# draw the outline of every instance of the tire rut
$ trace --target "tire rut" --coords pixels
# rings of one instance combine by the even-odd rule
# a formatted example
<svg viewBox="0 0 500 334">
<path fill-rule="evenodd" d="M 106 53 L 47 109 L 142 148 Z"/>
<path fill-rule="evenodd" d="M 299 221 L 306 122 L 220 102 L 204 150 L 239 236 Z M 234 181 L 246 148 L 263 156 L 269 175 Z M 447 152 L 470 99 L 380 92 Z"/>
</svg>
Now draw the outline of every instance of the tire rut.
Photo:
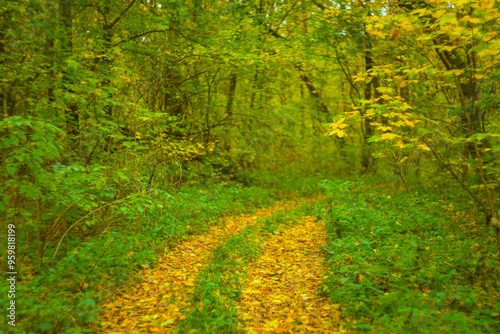
<svg viewBox="0 0 500 334">
<path fill-rule="evenodd" d="M 242 292 L 242 296 L 238 306 L 239 319 L 246 333 L 340 333 L 345 331 L 337 329 L 340 322 L 340 314 L 337 305 L 331 305 L 327 298 L 317 295 L 326 269 L 323 264 L 323 252 L 322 247 L 326 242 L 326 234 L 323 223 L 315 221 L 315 218 L 306 216 L 296 226 L 290 227 L 260 244 L 261 255 L 249 270 L 248 278 Z"/>
<path fill-rule="evenodd" d="M 173 250 L 162 257 L 155 268 L 143 270 L 139 284 L 127 292 L 111 296 L 108 301 L 103 304 L 103 310 L 98 321 L 101 327 L 93 326 L 96 333 L 172 333 L 175 327 L 184 316 L 182 310 L 189 306 L 188 301 L 196 284 L 195 277 L 204 267 L 213 249 L 219 245 L 227 238 L 241 231 L 247 226 L 255 224 L 258 218 L 265 218 L 270 216 L 279 209 L 286 210 L 291 208 L 292 204 L 279 203 L 273 207 L 258 209 L 255 213 L 223 218 L 221 224 L 210 228 L 207 233 L 193 236 L 177 245 Z"/>
</svg>

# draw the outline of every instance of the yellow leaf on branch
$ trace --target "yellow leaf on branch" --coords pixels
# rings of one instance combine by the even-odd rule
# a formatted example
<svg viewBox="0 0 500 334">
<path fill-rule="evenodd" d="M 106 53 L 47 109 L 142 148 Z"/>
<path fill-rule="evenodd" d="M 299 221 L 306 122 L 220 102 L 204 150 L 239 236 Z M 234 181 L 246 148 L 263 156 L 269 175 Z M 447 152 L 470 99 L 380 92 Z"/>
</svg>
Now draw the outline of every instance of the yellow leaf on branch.
<svg viewBox="0 0 500 334">
<path fill-rule="evenodd" d="M 391 131 L 392 129 L 392 127 L 390 126 L 379 126 L 377 129 L 381 131 Z"/>
<path fill-rule="evenodd" d="M 417 147 L 421 149 L 426 151 L 430 151 L 430 148 L 425 144 L 419 144 Z"/>
<path fill-rule="evenodd" d="M 342 129 L 344 129 L 349 126 L 345 121 L 347 119 L 343 118 L 340 119 L 329 124 L 327 133 L 326 134 L 327 136 L 331 136 L 336 135 L 341 138 L 346 136 L 347 135 L 345 131 Z"/>
<path fill-rule="evenodd" d="M 396 146 L 400 148 L 401 149 L 405 147 L 405 145 L 402 140 L 398 140 L 398 142 L 393 146 Z"/>
<path fill-rule="evenodd" d="M 379 137 L 377 141 L 387 140 L 391 140 L 396 138 L 401 137 L 401 136 L 394 133 L 384 133 Z"/>
</svg>

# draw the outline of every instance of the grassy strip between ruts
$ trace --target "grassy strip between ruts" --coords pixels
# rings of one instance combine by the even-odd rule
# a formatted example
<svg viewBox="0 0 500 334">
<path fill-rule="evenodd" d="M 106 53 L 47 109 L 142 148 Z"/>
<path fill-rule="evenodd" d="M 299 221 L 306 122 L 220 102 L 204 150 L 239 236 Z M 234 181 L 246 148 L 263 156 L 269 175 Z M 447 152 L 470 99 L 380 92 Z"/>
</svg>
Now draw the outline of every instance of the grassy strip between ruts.
<svg viewBox="0 0 500 334">
<path fill-rule="evenodd" d="M 214 250 L 211 260 L 205 269 L 200 272 L 191 302 L 192 307 L 188 311 L 185 318 L 181 322 L 177 329 L 177 333 L 238 333 L 241 328 L 239 328 L 235 301 L 240 298 L 242 285 L 246 278 L 248 263 L 259 256 L 259 249 L 260 239 L 265 238 L 274 233 L 278 233 L 279 226 L 298 221 L 303 213 L 303 207 L 285 212 L 281 211 L 264 220 L 260 220 L 257 224 L 247 227 L 239 233 L 229 238 L 222 244 Z"/>
<path fill-rule="evenodd" d="M 485 227 L 472 219 L 472 210 L 459 199 L 460 191 L 443 193 L 440 197 L 435 189 L 429 190 L 422 188 L 410 198 L 406 193 L 389 194 L 363 188 L 358 183 L 338 181 L 324 183 L 327 193 L 324 201 L 317 203 L 318 213 L 325 221 L 330 244 L 326 247 L 329 274 L 324 283 L 323 291 L 332 301 L 343 305 L 343 314 L 356 321 L 351 323 L 356 329 L 379 333 L 498 333 L 500 326 L 500 304 L 498 280 L 498 255 L 495 245 L 486 238 Z"/>
<path fill-rule="evenodd" d="M 173 249 L 160 258 L 158 266 L 143 270 L 141 274 L 141 279 L 138 285 L 122 294 L 108 296 L 108 302 L 104 304 L 104 308 L 95 330 L 110 331 L 120 333 L 140 330 L 146 333 L 157 333 L 172 332 L 182 315 L 180 311 L 185 308 L 196 284 L 195 277 L 203 269 L 210 258 L 212 250 L 217 247 L 227 238 L 240 232 L 248 226 L 255 224 L 257 217 L 265 218 L 270 216 L 280 208 L 287 209 L 291 204 L 278 203 L 277 205 L 257 210 L 254 214 L 247 214 L 223 218 L 219 224 L 211 227 L 205 234 L 195 235 L 181 242 Z"/>
</svg>

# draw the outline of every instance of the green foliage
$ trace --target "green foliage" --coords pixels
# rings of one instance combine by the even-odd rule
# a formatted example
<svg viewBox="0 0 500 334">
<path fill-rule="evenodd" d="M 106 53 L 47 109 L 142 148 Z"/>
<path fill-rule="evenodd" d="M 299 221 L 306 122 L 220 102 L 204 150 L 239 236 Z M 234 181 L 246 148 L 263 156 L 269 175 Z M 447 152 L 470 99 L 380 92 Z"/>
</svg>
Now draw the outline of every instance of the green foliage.
<svg viewBox="0 0 500 334">
<path fill-rule="evenodd" d="M 15 330 L 20 333 L 40 332 L 79 333 L 96 319 L 99 309 L 98 304 L 104 293 L 126 287 L 144 265 L 153 266 L 159 254 L 167 250 L 179 240 L 191 234 L 202 232 L 224 215 L 248 212 L 259 206 L 271 204 L 274 199 L 269 191 L 254 187 L 247 188 L 217 184 L 209 188 L 187 188 L 181 192 L 171 194 L 157 189 L 149 193 L 136 193 L 129 196 L 124 200 L 109 206 L 112 228 L 102 231 L 97 237 L 89 238 L 84 236 L 102 222 L 98 217 L 89 216 L 88 221 L 79 223 L 80 234 L 68 234 L 54 260 L 47 260 L 43 267 L 39 267 L 35 257 L 30 259 L 25 258 L 22 265 L 24 276 L 20 284 L 19 295 L 20 306 L 17 315 L 20 325 Z M 79 169 L 71 169 L 67 180 L 76 180 L 80 182 L 68 182 L 67 186 L 77 194 L 79 187 L 86 189 L 88 178 L 72 177 L 72 173 L 79 173 Z M 80 201 L 82 213 L 93 209 L 99 203 Z M 52 257 L 58 246 L 52 242 L 45 251 Z M 6 286 L 2 285 L 0 304 L 4 303 L 7 295 Z M 34 245 L 29 245 L 28 252 L 35 254 L 36 250 Z M 17 244 L 22 245 L 26 239 L 21 237 Z M 88 198 L 92 194 L 80 194 L 84 198 Z M 98 191 L 106 194 L 102 185 Z"/>
<path fill-rule="evenodd" d="M 318 184 L 320 181 L 333 174 L 335 170 L 319 163 L 310 162 L 310 165 L 307 164 L 291 163 L 280 168 L 273 169 L 259 168 L 242 170 L 236 177 L 236 180 L 246 185 L 256 185 L 264 188 L 273 190 L 274 193 L 281 196 L 286 196 L 289 198 L 293 198 L 305 196 L 307 197 L 312 196 L 322 191 Z"/>
<path fill-rule="evenodd" d="M 359 330 L 369 330 L 382 333 L 395 332 L 411 332 L 428 333 L 456 331 L 461 333 L 482 332 L 494 333 L 498 331 L 500 324 L 498 296 L 500 292 L 497 282 L 498 270 L 495 245 L 485 240 L 478 222 L 471 219 L 470 206 L 464 204 L 462 196 L 450 192 L 440 197 L 434 189 L 420 188 L 413 198 L 401 193 L 383 193 L 358 182 L 332 181 L 321 183 L 328 193 L 324 203 L 317 207 L 319 218 L 326 221 L 328 232 L 327 260 L 330 270 L 322 291 L 334 302 L 343 305 L 348 321 Z"/>
</svg>

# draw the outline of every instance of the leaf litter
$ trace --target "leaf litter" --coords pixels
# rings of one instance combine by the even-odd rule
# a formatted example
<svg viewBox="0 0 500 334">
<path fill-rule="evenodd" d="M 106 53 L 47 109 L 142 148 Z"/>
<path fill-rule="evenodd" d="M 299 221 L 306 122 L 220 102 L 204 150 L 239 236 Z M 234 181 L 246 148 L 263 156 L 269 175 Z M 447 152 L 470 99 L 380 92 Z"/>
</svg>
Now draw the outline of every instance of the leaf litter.
<svg viewBox="0 0 500 334">
<path fill-rule="evenodd" d="M 340 319 L 339 305 L 329 305 L 328 298 L 318 295 L 319 288 L 325 274 L 326 268 L 323 264 L 324 252 L 322 248 L 326 243 L 326 233 L 323 223 L 310 216 L 305 216 L 298 224 L 283 231 L 276 231 L 272 237 L 260 244 L 261 255 L 250 269 L 242 293 L 238 308 L 239 319 L 247 333 L 339 333 L 347 331 L 339 329 Z"/>
<path fill-rule="evenodd" d="M 212 250 L 227 238 L 241 231 L 247 226 L 255 224 L 257 219 L 269 217 L 278 210 L 288 209 L 293 205 L 280 203 L 272 207 L 260 209 L 255 213 L 223 218 L 221 224 L 211 227 L 207 233 L 200 235 L 196 235 L 181 243 L 159 260 L 159 265 L 152 269 L 148 266 L 143 270 L 139 285 L 125 293 L 114 295 L 108 301 L 103 304 L 103 310 L 98 321 L 100 328 L 92 328 L 99 333 L 168 333 L 173 332 L 175 327 L 184 316 L 182 311 L 189 306 L 189 299 L 192 294 L 196 284 L 195 277 L 204 267 L 208 261 Z"/>
</svg>

